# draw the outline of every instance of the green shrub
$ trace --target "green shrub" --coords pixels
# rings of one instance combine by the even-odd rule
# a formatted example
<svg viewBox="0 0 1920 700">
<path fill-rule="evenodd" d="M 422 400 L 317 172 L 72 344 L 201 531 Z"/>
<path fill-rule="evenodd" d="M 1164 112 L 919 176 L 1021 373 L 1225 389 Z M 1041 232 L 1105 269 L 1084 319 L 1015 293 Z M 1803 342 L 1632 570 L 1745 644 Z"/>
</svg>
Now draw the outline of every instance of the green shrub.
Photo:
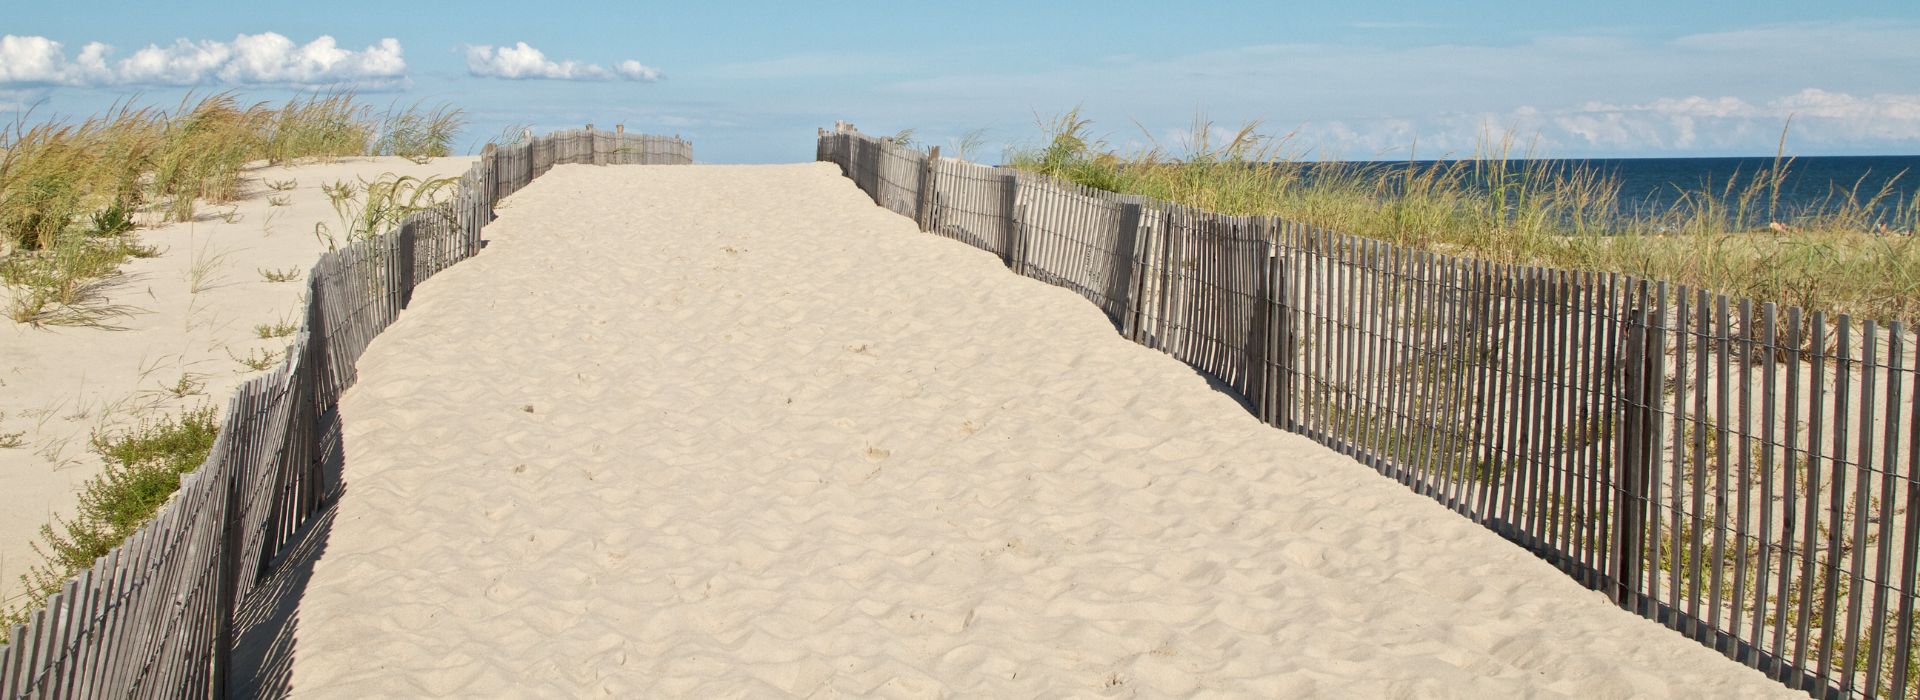
<svg viewBox="0 0 1920 700">
<path fill-rule="evenodd" d="M 20 578 L 26 589 L 27 601 L 0 614 L 0 631 L 21 621 L 61 587 L 66 580 L 90 567 L 152 518 L 179 488 L 182 476 L 198 468 L 210 453 L 219 427 L 212 407 L 201 407 L 177 416 L 146 422 L 126 433 L 93 436 L 91 449 L 105 461 L 104 471 L 81 486 L 77 511 L 72 519 L 58 519 L 40 528 L 41 541 L 33 547 L 44 560 Z"/>
</svg>

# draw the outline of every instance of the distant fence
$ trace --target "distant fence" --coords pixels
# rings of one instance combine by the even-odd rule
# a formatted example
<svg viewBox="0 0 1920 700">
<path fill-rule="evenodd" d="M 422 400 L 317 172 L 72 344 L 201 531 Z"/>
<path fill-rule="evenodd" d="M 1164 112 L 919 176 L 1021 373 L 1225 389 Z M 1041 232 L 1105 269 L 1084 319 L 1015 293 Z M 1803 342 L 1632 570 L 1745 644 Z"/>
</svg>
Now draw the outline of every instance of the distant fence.
<svg viewBox="0 0 1920 700">
<path fill-rule="evenodd" d="M 1920 409 L 1919 339 L 1903 328 L 1760 304 L 1630 276 L 1508 265 L 1414 250 L 1272 218 L 1226 216 L 1157 200 L 1098 191 L 1043 176 L 938 157 L 838 127 L 819 136 L 818 160 L 833 162 L 880 206 L 915 219 L 921 229 L 997 254 L 1015 272 L 1075 291 L 1099 306 L 1124 336 L 1182 360 L 1239 393 L 1264 422 L 1317 439 L 1518 543 L 1619 603 L 1814 696 L 1913 698 L 1920 692 L 1914 637 L 1920 516 Z"/>
<path fill-rule="evenodd" d="M 0 647 L 0 699 L 93 697 L 224 697 L 236 607 L 271 570 L 276 555 L 323 505 L 332 487 L 320 469 L 320 419 L 355 380 L 355 364 L 369 343 L 407 306 L 416 284 L 479 251 L 482 227 L 491 219 L 494 205 L 558 163 L 678 164 L 691 162 L 691 145 L 678 139 L 600 131 L 587 127 L 500 148 L 490 146 L 462 178 L 455 196 L 443 207 L 409 216 L 396 231 L 324 254 L 308 275 L 306 319 L 278 369 L 245 382 L 228 402 L 219 434 L 205 464 L 183 478 L 179 491 L 154 520 L 61 589 Z"/>
</svg>

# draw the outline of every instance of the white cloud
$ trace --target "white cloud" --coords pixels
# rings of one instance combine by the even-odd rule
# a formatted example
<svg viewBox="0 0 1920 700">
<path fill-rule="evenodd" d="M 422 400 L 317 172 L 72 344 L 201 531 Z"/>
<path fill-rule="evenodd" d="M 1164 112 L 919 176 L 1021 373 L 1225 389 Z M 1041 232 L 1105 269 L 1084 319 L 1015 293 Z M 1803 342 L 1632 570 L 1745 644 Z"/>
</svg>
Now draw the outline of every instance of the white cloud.
<svg viewBox="0 0 1920 700">
<path fill-rule="evenodd" d="M 118 61 L 112 61 L 113 47 L 99 42 L 88 43 L 70 60 L 62 43 L 41 36 L 0 36 L 0 85 L 83 86 L 132 85 L 186 86 L 206 84 L 307 86 L 352 83 L 373 87 L 397 83 L 405 78 L 406 65 L 400 43 L 391 37 L 358 51 L 341 49 L 333 37 L 323 35 L 303 45 L 274 32 L 238 36 L 229 42 L 178 40 L 167 46 L 151 44 Z"/>
<path fill-rule="evenodd" d="M 664 75 L 656 68 L 642 64 L 634 60 L 626 60 L 616 65 L 615 70 L 618 74 L 627 79 L 648 82 L 658 81 Z"/>
<path fill-rule="evenodd" d="M 569 60 L 555 61 L 550 59 L 541 51 L 523 42 L 517 42 L 514 46 L 497 47 L 486 45 L 469 46 L 466 50 L 468 71 L 473 76 L 517 80 L 535 79 L 604 81 L 618 79 L 647 82 L 658 81 L 663 74 L 657 69 L 633 60 L 621 61 L 612 70 L 600 65 Z"/>
<path fill-rule="evenodd" d="M 1920 94 L 1885 93 L 1862 96 L 1836 91 L 1810 88 L 1755 102 L 1731 96 L 1699 96 L 1666 97 L 1633 104 L 1590 102 L 1556 108 L 1525 106 L 1502 112 L 1435 113 L 1417 119 L 1315 120 L 1302 125 L 1295 143 L 1316 148 L 1330 157 L 1370 157 L 1397 152 L 1403 156 L 1417 135 L 1422 155 L 1464 154 L 1508 131 L 1524 142 L 1534 142 L 1544 155 L 1571 155 L 1585 153 L 1652 153 L 1682 151 L 1770 153 L 1786 127 L 1789 151 L 1847 149 L 1866 144 L 1896 144 L 1897 149 L 1920 146 Z"/>
</svg>

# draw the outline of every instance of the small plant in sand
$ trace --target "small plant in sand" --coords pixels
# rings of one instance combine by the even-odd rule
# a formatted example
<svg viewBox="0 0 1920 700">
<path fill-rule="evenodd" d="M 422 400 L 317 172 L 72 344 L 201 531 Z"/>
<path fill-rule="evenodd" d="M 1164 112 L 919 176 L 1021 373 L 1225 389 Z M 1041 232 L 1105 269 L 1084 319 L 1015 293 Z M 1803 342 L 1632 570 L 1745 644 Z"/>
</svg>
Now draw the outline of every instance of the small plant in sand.
<svg viewBox="0 0 1920 700">
<path fill-rule="evenodd" d="M 280 269 L 259 268 L 258 271 L 263 280 L 272 283 L 280 283 L 294 281 L 301 279 L 302 273 L 300 269 L 296 267 Z"/>
<path fill-rule="evenodd" d="M 179 488 L 181 476 L 199 467 L 211 450 L 218 430 L 214 410 L 204 406 L 181 415 L 143 423 L 126 434 L 96 434 L 91 437 L 91 449 L 105 461 L 104 471 L 81 486 L 77 511 L 72 519 L 58 519 L 40 528 L 41 541 L 33 546 L 43 561 L 21 577 L 26 597 L 13 608 L 0 611 L 0 631 L 22 622 L 70 577 L 92 565 L 151 519 Z"/>
<path fill-rule="evenodd" d="M 357 195 L 358 191 L 355 183 L 343 180 L 338 180 L 332 183 L 323 184 L 321 188 L 323 193 L 328 197 L 330 201 L 336 208 L 340 206 L 342 202 L 349 201 Z"/>
<path fill-rule="evenodd" d="M 269 180 L 265 181 L 266 186 L 271 190 L 277 192 L 286 192 L 296 188 L 298 184 L 296 179 L 287 179 L 285 180 Z"/>
<path fill-rule="evenodd" d="M 226 210 L 215 215 L 223 222 L 229 224 L 235 224 L 242 220 L 244 217 L 238 213 L 238 206 Z"/>
<path fill-rule="evenodd" d="M 224 265 L 229 253 L 224 251 L 215 252 L 210 242 L 198 249 L 195 253 L 188 272 L 189 293 L 197 295 L 218 285 L 220 279 L 216 276 L 220 267 Z"/>
<path fill-rule="evenodd" d="M 299 329 L 297 325 L 283 319 L 271 324 L 258 324 L 254 327 L 257 337 L 261 339 L 269 339 L 286 337 L 291 335 Z"/>
<path fill-rule="evenodd" d="M 273 207 L 280 207 L 289 206 L 291 203 L 291 199 L 289 196 L 275 195 L 268 198 L 269 205 Z"/>
<path fill-rule="evenodd" d="M 162 385 L 162 392 L 176 399 L 204 393 L 204 381 L 189 373 L 182 373 L 175 383 L 168 385 Z"/>
<path fill-rule="evenodd" d="M 14 432 L 0 432 L 0 449 L 12 449 L 21 447 L 25 445 L 24 435 L 25 431 L 18 431 Z M 0 421 L 4 421 L 5 417 L 5 412 L 0 412 Z"/>
<path fill-rule="evenodd" d="M 231 349 L 226 350 L 230 357 L 248 369 L 254 371 L 265 371 L 275 366 L 282 358 L 284 352 L 276 350 L 264 350 L 256 348 L 248 351 L 247 355 L 241 356 L 234 354 Z"/>
</svg>

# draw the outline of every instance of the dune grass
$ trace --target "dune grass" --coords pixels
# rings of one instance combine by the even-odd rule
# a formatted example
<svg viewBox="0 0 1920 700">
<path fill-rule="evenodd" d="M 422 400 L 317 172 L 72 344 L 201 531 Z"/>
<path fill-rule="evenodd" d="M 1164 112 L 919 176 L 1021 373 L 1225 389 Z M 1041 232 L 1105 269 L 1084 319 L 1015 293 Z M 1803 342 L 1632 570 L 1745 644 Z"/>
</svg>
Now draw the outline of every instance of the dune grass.
<svg viewBox="0 0 1920 700">
<path fill-rule="evenodd" d="M 1621 218 L 1619 183 L 1591 167 L 1558 168 L 1538 160 L 1538 149 L 1509 135 L 1485 138 L 1474 153 L 1430 163 L 1308 163 L 1289 136 L 1268 137 L 1249 124 L 1221 142 L 1202 120 L 1182 153 L 1175 156 L 1148 138 L 1149 147 L 1122 153 L 1092 134 L 1092 122 L 1074 110 L 1041 125 L 1045 145 L 1012 151 L 1007 164 L 1104 190 L 1155 197 L 1232 215 L 1274 215 L 1314 226 L 1422 249 L 1513 263 L 1630 274 L 1711 289 L 1731 295 L 1880 320 L 1913 319 L 1920 308 L 1920 200 L 1895 201 L 1892 191 L 1837 190 L 1815 207 L 1766 219 L 1764 212 L 1779 212 L 1779 191 L 1794 163 L 1783 152 L 1766 168 L 1688 191 L 1669 210 Z"/>
<path fill-rule="evenodd" d="M 330 199 L 338 220 L 338 230 L 321 221 L 315 225 L 315 238 L 327 244 L 329 250 L 337 250 L 343 236 L 346 242 L 369 239 L 398 228 L 409 215 L 423 211 L 443 210 L 460 181 L 459 177 L 427 177 L 403 176 L 386 173 L 371 180 L 361 179 L 357 182 L 340 181 L 323 187 Z"/>
<path fill-rule="evenodd" d="M 228 204 L 244 194 L 244 171 L 256 163 L 283 164 L 361 155 L 395 155 L 421 160 L 450 154 L 450 144 L 465 123 L 462 111 L 447 107 L 397 106 L 378 112 L 349 92 L 322 93 L 291 100 L 277 107 L 262 103 L 243 105 L 233 93 L 187 97 L 171 110 L 121 103 L 101 114 L 77 122 L 61 119 L 33 123 L 29 114 L 0 133 L 0 281 L 14 289 L 7 315 L 18 323 L 100 325 L 114 317 L 114 309 L 96 304 L 91 310 L 62 311 L 99 296 L 92 293 L 128 259 L 152 251 L 117 241 L 132 228 L 136 217 L 156 222 L 193 220 L 200 206 Z"/>
</svg>

